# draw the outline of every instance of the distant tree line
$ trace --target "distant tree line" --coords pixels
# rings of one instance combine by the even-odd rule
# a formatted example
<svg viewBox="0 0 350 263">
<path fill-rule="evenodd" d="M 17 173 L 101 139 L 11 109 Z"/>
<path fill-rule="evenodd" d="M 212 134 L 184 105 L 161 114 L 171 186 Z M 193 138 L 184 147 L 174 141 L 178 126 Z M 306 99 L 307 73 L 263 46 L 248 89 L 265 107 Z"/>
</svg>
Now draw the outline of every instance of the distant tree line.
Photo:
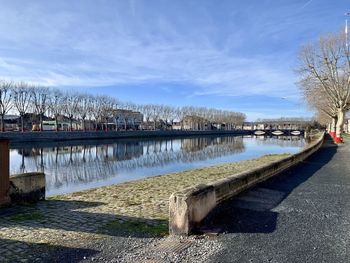
<svg viewBox="0 0 350 263">
<path fill-rule="evenodd" d="M 128 119 L 132 119 L 133 112 L 139 112 L 143 114 L 144 121 L 153 123 L 153 129 L 156 129 L 156 123 L 161 121 L 172 127 L 175 121 L 181 122 L 184 118 L 190 116 L 204 119 L 211 123 L 222 123 L 229 124 L 233 126 L 242 124 L 246 118 L 245 114 L 239 112 L 235 112 L 203 107 L 194 107 L 190 106 L 180 107 L 174 107 L 166 105 L 154 104 L 137 104 L 130 102 L 123 102 L 115 98 L 108 96 L 66 91 L 66 92 L 56 89 L 34 85 L 23 82 L 17 82 L 5 80 L 0 80 L 0 130 L 5 132 L 5 116 L 11 113 L 20 115 L 20 130 L 25 131 L 24 119 L 26 114 L 30 113 L 34 114 L 38 117 L 41 131 L 43 128 L 43 121 L 46 116 L 56 121 L 56 127 L 58 127 L 58 120 L 61 115 L 70 121 L 70 130 L 72 130 L 72 121 L 80 121 L 82 125 L 82 130 L 86 130 L 86 122 L 95 123 L 95 128 L 98 125 L 107 129 L 107 124 L 109 120 L 123 117 L 125 124 L 125 130 Z M 121 109 L 123 114 L 119 115 Z"/>
</svg>

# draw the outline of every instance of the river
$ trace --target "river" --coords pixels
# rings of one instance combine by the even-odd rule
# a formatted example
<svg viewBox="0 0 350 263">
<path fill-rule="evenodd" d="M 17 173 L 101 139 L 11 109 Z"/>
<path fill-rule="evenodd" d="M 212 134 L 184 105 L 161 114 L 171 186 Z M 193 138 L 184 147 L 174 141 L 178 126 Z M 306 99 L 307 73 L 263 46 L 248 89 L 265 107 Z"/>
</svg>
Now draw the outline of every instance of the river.
<svg viewBox="0 0 350 263">
<path fill-rule="evenodd" d="M 302 137 L 294 136 L 265 137 L 249 136 L 229 136 L 209 136 L 178 138 L 137 139 L 106 141 L 93 141 L 58 143 L 32 144 L 22 144 L 11 146 L 10 155 L 10 174 L 16 174 L 26 172 L 43 171 L 46 175 L 46 196 L 68 193 L 96 187 L 108 185 L 169 173 L 220 164 L 255 158 L 266 154 L 295 153 L 304 148 L 306 144 Z"/>
</svg>

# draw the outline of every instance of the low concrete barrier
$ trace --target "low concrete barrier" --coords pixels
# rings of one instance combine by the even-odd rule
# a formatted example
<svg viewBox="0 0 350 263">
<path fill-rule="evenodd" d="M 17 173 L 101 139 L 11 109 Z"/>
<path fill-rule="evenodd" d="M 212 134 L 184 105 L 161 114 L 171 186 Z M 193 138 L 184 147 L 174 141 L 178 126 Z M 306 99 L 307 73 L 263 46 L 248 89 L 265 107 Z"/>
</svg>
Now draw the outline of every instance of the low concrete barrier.
<svg viewBox="0 0 350 263">
<path fill-rule="evenodd" d="M 188 235 L 208 214 L 211 210 L 221 202 L 232 197 L 256 184 L 265 180 L 293 166 L 307 158 L 321 147 L 324 137 L 324 132 L 317 140 L 313 142 L 305 149 L 298 153 L 278 161 L 256 169 L 230 176 L 224 179 L 210 184 L 194 186 L 172 194 L 170 197 L 169 210 L 169 228 L 170 234 L 179 235 Z"/>
<path fill-rule="evenodd" d="M 27 173 L 15 175 L 10 177 L 10 194 L 11 202 L 34 202 L 45 199 L 45 174 L 38 172 L 31 173 Z"/>
</svg>

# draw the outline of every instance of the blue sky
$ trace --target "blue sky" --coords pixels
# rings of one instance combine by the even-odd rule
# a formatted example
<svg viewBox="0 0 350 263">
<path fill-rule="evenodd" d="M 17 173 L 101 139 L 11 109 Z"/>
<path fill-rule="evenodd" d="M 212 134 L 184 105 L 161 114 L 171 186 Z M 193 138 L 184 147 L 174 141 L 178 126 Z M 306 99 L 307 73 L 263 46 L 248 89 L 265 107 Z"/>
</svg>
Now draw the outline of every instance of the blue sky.
<svg viewBox="0 0 350 263">
<path fill-rule="evenodd" d="M 304 104 L 295 84 L 297 80 L 293 71 L 300 46 L 317 39 L 319 35 L 339 30 L 344 27 L 344 13 L 350 11 L 350 3 L 344 0 L 220 0 L 84 0 L 30 0 L 0 0 L 0 78 L 28 81 L 65 89 L 108 95 L 138 103 L 160 103 L 174 105 L 187 105 L 204 106 L 245 112 L 249 119 L 286 116 L 312 116 Z"/>
</svg>

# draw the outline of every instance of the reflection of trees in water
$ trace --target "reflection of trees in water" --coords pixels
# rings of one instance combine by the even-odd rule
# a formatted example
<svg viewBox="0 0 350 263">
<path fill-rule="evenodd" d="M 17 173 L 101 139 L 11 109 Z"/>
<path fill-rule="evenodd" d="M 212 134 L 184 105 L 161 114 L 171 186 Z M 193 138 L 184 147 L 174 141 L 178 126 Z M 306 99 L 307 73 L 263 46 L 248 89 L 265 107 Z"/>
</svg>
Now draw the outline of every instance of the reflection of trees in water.
<svg viewBox="0 0 350 263">
<path fill-rule="evenodd" d="M 46 179 L 47 185 L 47 189 L 59 188 L 63 185 L 68 185 L 72 183 L 87 182 L 102 180 L 117 175 L 119 171 L 130 171 L 144 167 L 161 167 L 171 163 L 175 163 L 179 162 L 186 163 L 211 159 L 244 151 L 244 146 L 242 137 L 221 137 L 217 138 L 207 137 L 202 138 L 196 138 L 165 140 L 120 142 L 110 145 L 101 145 L 91 146 L 89 145 L 54 147 L 49 148 L 17 150 L 22 157 L 22 162 L 21 166 L 27 167 L 15 172 L 34 171 L 44 171 L 48 175 Z"/>
<path fill-rule="evenodd" d="M 299 147 L 301 148 L 305 146 L 305 141 L 299 136 L 275 136 L 271 137 L 259 136 L 254 136 L 254 138 L 256 138 L 257 145 L 277 145 L 281 147 Z"/>
</svg>

